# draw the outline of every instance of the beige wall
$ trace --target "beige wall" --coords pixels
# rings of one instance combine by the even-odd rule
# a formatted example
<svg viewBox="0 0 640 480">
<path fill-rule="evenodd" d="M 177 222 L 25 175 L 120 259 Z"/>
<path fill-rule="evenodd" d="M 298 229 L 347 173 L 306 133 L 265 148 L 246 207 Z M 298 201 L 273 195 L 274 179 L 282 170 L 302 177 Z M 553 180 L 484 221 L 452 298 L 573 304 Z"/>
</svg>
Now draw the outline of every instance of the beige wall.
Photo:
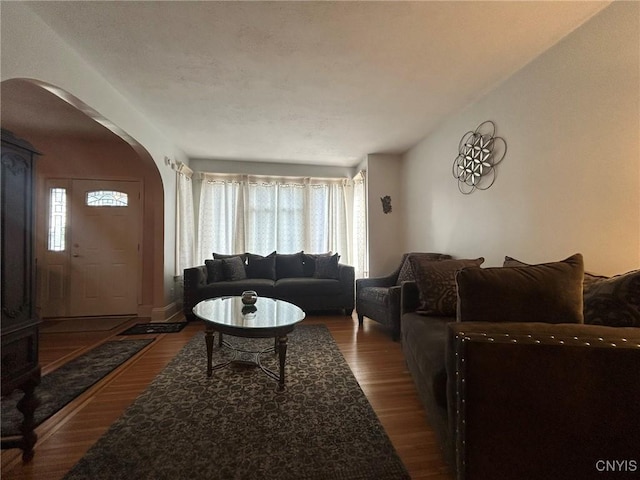
<svg viewBox="0 0 640 480">
<path fill-rule="evenodd" d="M 446 121 L 406 154 L 404 176 L 407 234 L 406 249 L 442 251 L 460 257 L 486 257 L 485 266 L 500 266 L 506 254 L 528 262 L 556 261 L 579 251 L 584 255 L 586 270 L 606 274 L 620 273 L 640 267 L 640 26 L 640 4 L 633 2 L 616 2 L 480 100 Z M 485 120 L 493 120 L 497 125 L 497 134 L 505 138 L 508 145 L 507 155 L 499 168 L 496 182 L 490 189 L 465 196 L 459 192 L 451 171 L 460 138 Z"/>
<path fill-rule="evenodd" d="M 162 233 L 162 224 L 157 225 L 158 207 L 162 205 L 162 189 L 157 173 L 141 162 L 139 156 L 127 143 L 116 137 L 111 141 L 98 141 L 79 138 L 57 136 L 53 137 L 31 132 L 28 136 L 30 142 L 43 153 L 37 164 L 38 194 L 36 205 L 37 209 L 38 257 L 43 257 L 46 240 L 46 201 L 44 196 L 46 179 L 90 179 L 135 180 L 140 182 L 143 194 L 142 204 L 143 208 L 141 250 L 142 281 L 139 287 L 139 316 L 152 317 L 154 282 L 150 280 L 157 277 L 162 272 L 154 272 L 154 242 L 158 232 Z"/>
<path fill-rule="evenodd" d="M 405 206 L 401 189 L 402 173 L 402 158 L 397 155 L 372 154 L 367 156 L 366 168 L 367 174 L 367 193 L 369 237 L 369 270 L 372 277 L 385 275 L 390 273 L 398 266 L 404 249 L 404 238 Z M 387 195 L 391 197 L 392 212 L 387 214 L 383 213 L 381 198 Z"/>
<path fill-rule="evenodd" d="M 306 164 L 294 164 L 288 163 L 245 161 L 221 159 L 213 159 L 191 158 L 189 161 L 190 168 L 196 172 L 226 173 L 239 174 L 309 177 L 332 178 L 352 178 L 358 171 L 354 168 L 335 166 L 326 166 Z"/>
</svg>

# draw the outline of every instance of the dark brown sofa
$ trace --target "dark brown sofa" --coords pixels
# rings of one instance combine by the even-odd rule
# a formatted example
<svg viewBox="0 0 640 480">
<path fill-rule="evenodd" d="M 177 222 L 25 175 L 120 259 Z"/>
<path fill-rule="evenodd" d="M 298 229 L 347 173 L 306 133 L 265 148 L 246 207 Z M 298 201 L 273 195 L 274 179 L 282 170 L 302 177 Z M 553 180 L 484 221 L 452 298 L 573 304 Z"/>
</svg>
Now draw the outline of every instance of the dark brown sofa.
<svg viewBox="0 0 640 480">
<path fill-rule="evenodd" d="M 401 292 L 402 346 L 406 361 L 429 421 L 439 440 L 447 461 L 455 471 L 458 479 L 534 479 L 617 478 L 600 470 L 608 466 L 598 460 L 635 460 L 640 473 L 640 401 L 640 270 L 610 279 L 602 278 L 584 290 L 584 306 L 579 313 L 592 324 L 507 321 L 460 321 L 454 316 L 422 315 L 416 312 L 421 306 L 420 291 L 416 282 L 403 282 Z M 585 275 L 585 285 L 595 277 Z M 529 309 L 521 314 L 526 318 L 532 313 Z M 609 305 L 604 315 L 602 305 Z M 542 296 L 533 300 L 543 302 Z"/>
<path fill-rule="evenodd" d="M 513 479 L 584 479 L 623 478 L 640 473 L 640 328 L 624 328 L 574 324 L 457 322 L 447 325 L 447 367 L 449 410 L 449 432 L 453 432 L 457 478 L 474 480 Z M 605 462 L 616 462 L 611 469 Z"/>
<path fill-rule="evenodd" d="M 254 290 L 258 295 L 287 301 L 300 307 L 306 312 L 342 310 L 347 315 L 351 315 L 354 308 L 355 271 L 353 266 L 338 263 L 338 256 L 321 255 L 324 259 L 318 261 L 318 265 L 331 257 L 334 263 L 328 269 L 316 267 L 316 255 L 305 254 L 301 252 L 296 254 L 279 254 L 275 252 L 267 257 L 247 253 L 235 255 L 214 255 L 214 259 L 206 261 L 205 265 L 184 269 L 183 311 L 187 320 L 195 320 L 192 309 L 199 302 L 206 299 L 224 296 L 238 296 L 247 290 Z M 229 271 L 219 270 L 230 257 L 240 257 L 242 264 L 240 278 L 229 277 Z"/>
</svg>

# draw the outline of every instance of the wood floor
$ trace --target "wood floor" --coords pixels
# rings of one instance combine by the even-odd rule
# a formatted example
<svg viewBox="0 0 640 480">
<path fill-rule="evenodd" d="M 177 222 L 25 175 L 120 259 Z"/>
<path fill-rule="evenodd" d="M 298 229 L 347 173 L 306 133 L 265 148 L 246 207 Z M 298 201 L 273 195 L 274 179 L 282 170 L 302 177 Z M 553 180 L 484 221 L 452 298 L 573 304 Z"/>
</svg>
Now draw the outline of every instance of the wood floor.
<svg viewBox="0 0 640 480">
<path fill-rule="evenodd" d="M 151 335 L 157 339 L 141 352 L 37 428 L 39 437 L 34 458 L 29 464 L 22 464 L 19 449 L 2 450 L 2 480 L 19 479 L 35 479 L 58 480 L 72 467 L 147 386 L 152 380 L 202 326 L 199 322 L 189 323 L 180 333 Z M 433 432 L 427 422 L 403 358 L 400 344 L 391 340 L 387 331 L 379 325 L 366 319 L 363 327 L 358 328 L 357 319 L 337 315 L 333 316 L 309 316 L 303 323 L 322 323 L 327 326 L 409 471 L 413 479 L 452 480 L 454 476 L 444 462 Z M 45 374 L 107 340 L 132 337 L 114 337 L 117 333 L 136 323 L 134 319 L 110 331 L 71 333 L 45 333 L 40 336 L 40 362 Z"/>
</svg>

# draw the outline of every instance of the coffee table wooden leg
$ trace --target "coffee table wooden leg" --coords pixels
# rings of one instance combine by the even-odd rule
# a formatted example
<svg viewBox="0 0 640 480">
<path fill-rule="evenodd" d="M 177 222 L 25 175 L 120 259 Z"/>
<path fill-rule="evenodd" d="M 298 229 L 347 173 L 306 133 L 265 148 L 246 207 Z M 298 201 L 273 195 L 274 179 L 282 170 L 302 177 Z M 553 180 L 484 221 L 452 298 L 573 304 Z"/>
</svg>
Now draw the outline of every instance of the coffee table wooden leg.
<svg viewBox="0 0 640 480">
<path fill-rule="evenodd" d="M 207 376 L 212 376 L 212 358 L 213 348 L 214 334 L 214 330 L 207 326 L 205 332 L 205 339 L 207 351 Z"/>
<path fill-rule="evenodd" d="M 285 366 L 287 346 L 287 336 L 283 335 L 278 337 L 278 345 L 279 367 L 278 391 L 284 390 L 285 382 Z"/>
</svg>

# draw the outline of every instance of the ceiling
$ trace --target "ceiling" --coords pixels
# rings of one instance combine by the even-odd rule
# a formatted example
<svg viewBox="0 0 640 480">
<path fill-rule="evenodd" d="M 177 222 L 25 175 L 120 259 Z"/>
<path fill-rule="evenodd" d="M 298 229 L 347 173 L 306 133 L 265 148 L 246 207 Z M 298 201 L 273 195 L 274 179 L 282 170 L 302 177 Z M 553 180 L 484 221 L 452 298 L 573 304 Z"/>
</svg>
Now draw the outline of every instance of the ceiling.
<svg viewBox="0 0 640 480">
<path fill-rule="evenodd" d="M 465 107 L 532 60 L 606 6 L 610 2 L 481 2 L 430 1 L 418 2 L 232 2 L 196 1 L 107 2 L 97 1 L 71 2 L 28 2 L 29 7 L 141 112 L 191 158 L 214 158 L 352 166 L 370 153 L 401 153 L 412 147 L 445 117 Z M 24 99 L 35 108 L 32 120 L 42 122 L 45 108 L 52 129 L 90 129 L 72 111 L 59 111 L 46 99 Z M 23 104 L 13 115 L 10 106 L 3 106 L 3 122 L 31 121 Z"/>
</svg>

